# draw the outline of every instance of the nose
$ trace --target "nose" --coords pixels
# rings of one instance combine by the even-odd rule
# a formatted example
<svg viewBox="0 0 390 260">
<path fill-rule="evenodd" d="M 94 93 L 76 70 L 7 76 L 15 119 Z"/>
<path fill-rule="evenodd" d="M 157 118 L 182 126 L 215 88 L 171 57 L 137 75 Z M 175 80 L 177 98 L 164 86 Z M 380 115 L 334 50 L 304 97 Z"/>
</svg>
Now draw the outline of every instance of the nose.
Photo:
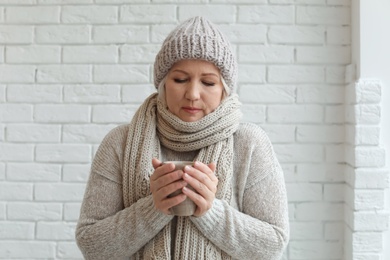
<svg viewBox="0 0 390 260">
<path fill-rule="evenodd" d="M 200 83 L 199 83 L 196 81 L 190 81 L 187 85 L 185 96 L 188 100 L 198 100 L 200 97 L 200 92 L 201 88 Z"/>
</svg>

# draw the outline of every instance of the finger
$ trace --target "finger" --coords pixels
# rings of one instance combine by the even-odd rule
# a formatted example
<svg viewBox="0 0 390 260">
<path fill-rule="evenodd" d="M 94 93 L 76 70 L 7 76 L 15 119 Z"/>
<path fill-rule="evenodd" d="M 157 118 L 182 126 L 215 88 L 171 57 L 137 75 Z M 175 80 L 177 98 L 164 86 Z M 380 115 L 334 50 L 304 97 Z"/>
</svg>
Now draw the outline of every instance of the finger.
<svg viewBox="0 0 390 260">
<path fill-rule="evenodd" d="M 212 162 L 213 163 L 208 164 L 208 167 L 212 170 L 213 174 L 216 170 L 216 164 Z"/>
<path fill-rule="evenodd" d="M 168 173 L 173 171 L 175 169 L 175 165 L 173 163 L 165 164 L 164 164 L 159 161 L 158 162 L 157 158 L 154 165 L 156 165 L 160 162 L 160 166 L 157 166 L 157 167 L 151 177 L 150 180 L 153 181 Z M 153 161 L 152 159 L 152 163 L 153 165 Z"/>
<path fill-rule="evenodd" d="M 183 175 L 183 171 L 181 170 L 177 170 L 163 175 L 154 181 L 153 186 L 155 186 L 157 190 L 174 182 L 180 180 L 182 180 Z"/>
<path fill-rule="evenodd" d="M 211 208 L 213 200 L 207 200 L 199 194 L 191 190 L 190 188 L 184 187 L 182 190 L 183 194 L 184 194 L 195 203 L 197 207 L 195 212 L 194 215 L 196 216 L 200 216 L 204 214 L 205 212 Z"/>
<path fill-rule="evenodd" d="M 163 164 L 162 163 L 162 162 L 156 158 L 153 158 L 152 161 L 153 168 L 156 169 Z"/>
<path fill-rule="evenodd" d="M 188 166 L 187 165 L 184 169 L 183 179 L 187 181 L 193 188 L 203 195 L 202 190 L 203 190 L 207 189 L 212 191 L 215 192 L 216 188 L 216 184 L 213 180 L 212 178 L 214 174 L 207 174 L 198 169 Z M 207 165 L 203 165 L 209 170 L 207 171 L 211 171 L 211 170 Z M 200 167 L 198 168 L 202 168 L 204 167 Z M 206 195 L 208 194 L 203 194 Z"/>
</svg>

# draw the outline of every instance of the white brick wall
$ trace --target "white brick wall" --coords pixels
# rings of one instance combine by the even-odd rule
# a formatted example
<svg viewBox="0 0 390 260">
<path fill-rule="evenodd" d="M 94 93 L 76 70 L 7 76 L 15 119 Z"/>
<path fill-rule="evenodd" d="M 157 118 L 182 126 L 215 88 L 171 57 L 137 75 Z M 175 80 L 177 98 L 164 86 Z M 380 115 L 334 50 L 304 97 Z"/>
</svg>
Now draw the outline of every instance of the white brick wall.
<svg viewBox="0 0 390 260">
<path fill-rule="evenodd" d="M 163 40 L 176 24 L 193 15 L 203 15 L 219 25 L 231 42 L 239 63 L 239 81 L 238 92 L 243 103 L 244 120 L 261 125 L 270 136 L 285 173 L 289 198 L 289 211 L 291 227 L 291 243 L 282 258 L 286 260 L 321 259 L 347 259 L 350 255 L 361 256 L 353 251 L 362 252 L 367 256 L 353 259 L 379 259 L 381 251 L 381 231 L 386 228 L 383 193 L 389 182 L 387 172 L 381 168 L 384 162 L 384 150 L 379 147 L 380 97 L 382 88 L 373 82 L 345 85 L 346 65 L 351 63 L 350 0 L 87 0 L 0 0 L 0 259 L 82 259 L 74 240 L 74 231 L 93 155 L 105 134 L 116 125 L 129 122 L 140 103 L 153 91 L 152 64 Z"/>
</svg>

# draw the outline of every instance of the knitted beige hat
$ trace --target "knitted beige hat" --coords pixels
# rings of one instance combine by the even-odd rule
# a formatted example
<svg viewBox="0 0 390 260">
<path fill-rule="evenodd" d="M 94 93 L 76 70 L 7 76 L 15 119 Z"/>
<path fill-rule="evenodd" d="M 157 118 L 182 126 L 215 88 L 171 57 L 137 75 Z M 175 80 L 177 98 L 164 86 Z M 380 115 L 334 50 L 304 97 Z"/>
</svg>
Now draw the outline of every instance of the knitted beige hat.
<svg viewBox="0 0 390 260">
<path fill-rule="evenodd" d="M 156 57 L 154 65 L 154 83 L 157 88 L 172 66 L 178 61 L 186 59 L 202 59 L 214 63 L 219 69 L 222 76 L 230 90 L 230 93 L 234 92 L 236 84 L 237 74 L 237 63 L 233 53 L 229 42 L 218 28 L 205 18 L 197 16 L 185 21 L 176 27 L 167 37 L 163 43 L 162 47 Z"/>
</svg>

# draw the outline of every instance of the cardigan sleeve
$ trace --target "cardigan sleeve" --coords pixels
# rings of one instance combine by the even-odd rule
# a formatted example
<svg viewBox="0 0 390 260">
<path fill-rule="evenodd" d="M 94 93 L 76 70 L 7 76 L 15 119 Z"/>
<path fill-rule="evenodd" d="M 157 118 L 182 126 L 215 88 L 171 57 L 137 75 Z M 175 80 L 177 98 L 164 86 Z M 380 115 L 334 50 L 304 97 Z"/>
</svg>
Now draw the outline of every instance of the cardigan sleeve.
<svg viewBox="0 0 390 260">
<path fill-rule="evenodd" d="M 237 134 L 238 147 L 235 147 L 235 158 L 234 163 L 239 165 L 234 166 L 237 183 L 232 186 L 237 187 L 235 193 L 238 199 L 239 210 L 230 206 L 227 201 L 215 199 L 212 208 L 204 215 L 200 217 L 191 217 L 192 221 L 203 234 L 218 247 L 236 259 L 259 259 L 276 260 L 280 259 L 289 239 L 289 229 L 287 199 L 283 173 L 268 138 L 262 130 L 257 127 L 251 126 L 246 128 L 245 133 Z"/>
<path fill-rule="evenodd" d="M 151 195 L 139 200 L 128 208 L 124 208 L 123 203 L 121 170 L 122 154 L 128 126 L 120 126 L 111 131 L 104 139 L 99 147 L 94 159 L 81 208 L 80 217 L 76 229 L 76 241 L 81 251 L 86 259 L 118 259 L 131 256 L 141 248 L 150 240 L 166 225 L 172 220 L 173 216 L 168 216 L 155 209 Z"/>
</svg>

